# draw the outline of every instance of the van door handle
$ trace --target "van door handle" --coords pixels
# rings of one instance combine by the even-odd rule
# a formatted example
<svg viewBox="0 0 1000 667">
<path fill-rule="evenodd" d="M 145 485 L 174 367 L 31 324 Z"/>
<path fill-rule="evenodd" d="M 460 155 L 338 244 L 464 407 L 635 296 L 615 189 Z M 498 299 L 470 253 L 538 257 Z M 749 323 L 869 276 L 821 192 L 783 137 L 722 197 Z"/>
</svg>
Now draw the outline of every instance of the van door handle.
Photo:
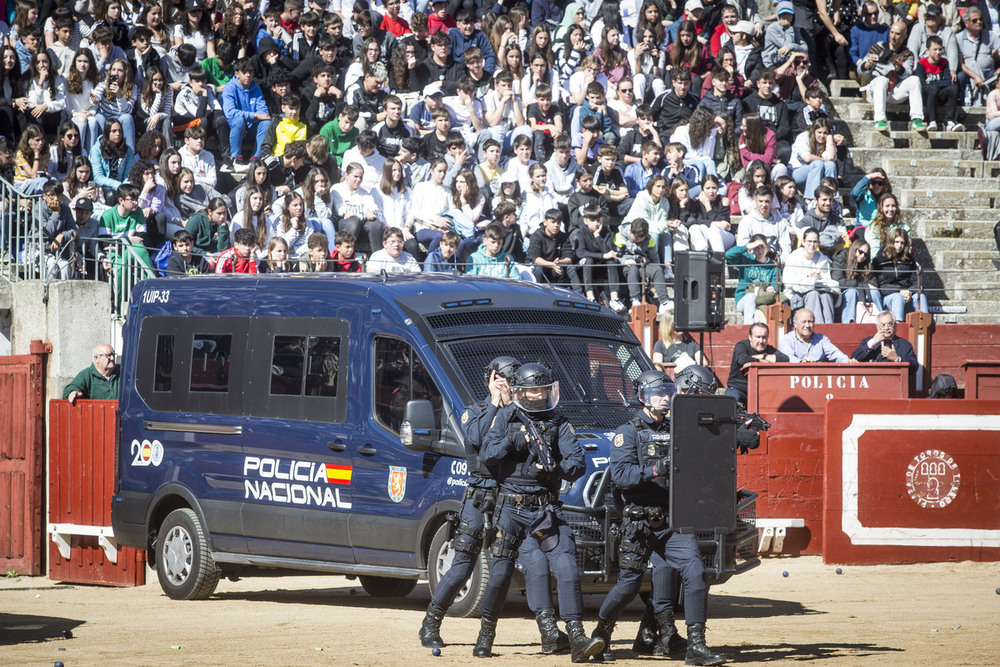
<svg viewBox="0 0 1000 667">
<path fill-rule="evenodd" d="M 376 455 L 377 451 L 375 447 L 371 445 L 364 445 L 359 447 L 358 447 L 357 451 L 361 454 L 367 456 Z"/>
<path fill-rule="evenodd" d="M 346 445 L 343 443 L 338 441 L 336 442 L 328 442 L 327 445 L 329 449 L 335 452 L 344 452 L 346 449 Z"/>
</svg>

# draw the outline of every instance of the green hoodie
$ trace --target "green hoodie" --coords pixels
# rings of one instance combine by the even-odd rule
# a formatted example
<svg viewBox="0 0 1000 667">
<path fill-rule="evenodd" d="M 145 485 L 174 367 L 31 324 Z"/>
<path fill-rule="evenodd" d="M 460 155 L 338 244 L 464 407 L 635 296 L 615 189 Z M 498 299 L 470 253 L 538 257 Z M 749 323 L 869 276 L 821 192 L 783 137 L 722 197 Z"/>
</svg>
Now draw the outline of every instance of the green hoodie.
<svg viewBox="0 0 1000 667">
<path fill-rule="evenodd" d="M 68 398 L 71 392 L 78 391 L 82 393 L 84 398 L 91 399 L 104 399 L 117 400 L 119 391 L 119 376 L 117 365 L 109 378 L 105 378 L 92 363 L 90 366 L 82 370 L 64 389 L 63 398 Z"/>
</svg>

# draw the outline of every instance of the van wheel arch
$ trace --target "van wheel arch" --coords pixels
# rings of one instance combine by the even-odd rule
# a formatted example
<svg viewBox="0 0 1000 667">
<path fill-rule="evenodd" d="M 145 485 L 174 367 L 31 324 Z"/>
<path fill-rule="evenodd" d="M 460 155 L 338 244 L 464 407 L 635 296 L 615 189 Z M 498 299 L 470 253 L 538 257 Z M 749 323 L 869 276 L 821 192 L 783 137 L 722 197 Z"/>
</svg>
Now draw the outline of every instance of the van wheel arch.
<svg viewBox="0 0 1000 667">
<path fill-rule="evenodd" d="M 206 526 L 204 515 L 201 508 L 194 498 L 183 489 L 164 487 L 150 505 L 150 509 L 146 521 L 147 531 L 147 560 L 150 566 L 156 569 L 157 565 L 157 537 L 164 520 L 174 511 L 180 509 L 191 509 L 196 515 L 198 520 L 202 526 Z M 206 530 L 206 539 L 211 548 L 211 540 Z"/>
</svg>

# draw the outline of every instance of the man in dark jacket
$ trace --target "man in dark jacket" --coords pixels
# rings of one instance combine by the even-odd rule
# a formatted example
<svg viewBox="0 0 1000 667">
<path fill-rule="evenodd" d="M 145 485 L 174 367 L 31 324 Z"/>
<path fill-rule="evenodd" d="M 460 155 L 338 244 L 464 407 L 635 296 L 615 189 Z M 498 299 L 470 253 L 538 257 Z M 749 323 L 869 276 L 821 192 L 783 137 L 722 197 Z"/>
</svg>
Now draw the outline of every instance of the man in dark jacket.
<svg viewBox="0 0 1000 667">
<path fill-rule="evenodd" d="M 755 323 L 750 326 L 748 339 L 739 341 L 734 347 L 729 378 L 727 380 L 726 395 L 734 397 L 739 402 L 745 406 L 748 398 L 748 386 L 747 377 L 751 363 L 785 363 L 789 361 L 788 356 L 767 342 L 769 330 L 768 325 L 761 323 Z"/>
<path fill-rule="evenodd" d="M 786 105 L 774 92 L 776 78 L 773 70 L 765 68 L 760 71 L 756 82 L 757 92 L 743 99 L 744 113 L 755 113 L 759 115 L 767 127 L 775 133 L 776 147 L 781 162 L 787 163 L 791 155 L 791 118 Z"/>
<path fill-rule="evenodd" d="M 568 234 L 562 231 L 563 215 L 558 209 L 549 209 L 545 214 L 542 226 L 530 235 L 527 259 L 532 266 L 532 271 L 537 282 L 542 283 L 561 284 L 570 283 L 574 291 L 582 292 L 577 267 L 573 265 L 573 253 Z"/>
<path fill-rule="evenodd" d="M 654 100 L 653 105 L 654 122 L 661 137 L 669 137 L 675 127 L 684 122 L 690 117 L 699 102 L 699 98 L 691 92 L 691 72 L 685 68 L 680 67 L 672 69 L 672 90 L 662 94 Z"/>
<path fill-rule="evenodd" d="M 103 343 L 95 346 L 93 353 L 93 363 L 78 373 L 74 379 L 64 388 L 63 398 L 68 399 L 74 406 L 77 399 L 104 399 L 117 400 L 119 388 L 119 378 L 118 369 L 115 362 L 115 352 L 110 344 Z"/>
<path fill-rule="evenodd" d="M 908 364 L 910 373 L 915 373 L 919 365 L 912 346 L 907 340 L 901 338 L 896 335 L 896 319 L 890 311 L 882 311 L 876 319 L 876 333 L 872 336 L 865 337 L 851 355 L 853 359 L 862 362 L 903 362 Z"/>
</svg>

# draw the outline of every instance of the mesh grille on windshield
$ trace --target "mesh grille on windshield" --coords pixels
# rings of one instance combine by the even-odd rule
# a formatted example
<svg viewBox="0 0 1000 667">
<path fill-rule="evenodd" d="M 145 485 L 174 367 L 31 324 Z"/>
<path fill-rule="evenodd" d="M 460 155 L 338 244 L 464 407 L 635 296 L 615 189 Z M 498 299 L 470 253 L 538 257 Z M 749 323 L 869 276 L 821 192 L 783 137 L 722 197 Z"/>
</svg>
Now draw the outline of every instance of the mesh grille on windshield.
<svg viewBox="0 0 1000 667">
<path fill-rule="evenodd" d="M 483 331 L 479 327 L 488 326 L 491 333 L 503 333 L 523 331 L 526 326 L 543 327 L 550 329 L 562 329 L 575 334 L 591 332 L 630 339 L 635 337 L 624 321 L 618 318 L 591 312 L 577 312 L 572 309 L 554 307 L 550 309 L 485 309 L 450 312 L 426 316 L 427 322 L 439 336 L 451 336 Z"/>
</svg>

